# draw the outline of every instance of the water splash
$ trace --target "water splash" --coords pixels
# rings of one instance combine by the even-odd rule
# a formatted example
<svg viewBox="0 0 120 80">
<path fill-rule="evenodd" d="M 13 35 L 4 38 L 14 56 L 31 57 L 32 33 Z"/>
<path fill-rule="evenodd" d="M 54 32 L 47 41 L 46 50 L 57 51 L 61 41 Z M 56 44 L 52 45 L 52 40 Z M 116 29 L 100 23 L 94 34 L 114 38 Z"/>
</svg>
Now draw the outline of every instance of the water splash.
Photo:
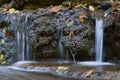
<svg viewBox="0 0 120 80">
<path fill-rule="evenodd" d="M 96 56 L 96 61 L 101 63 L 103 60 L 103 20 L 101 19 L 96 19 L 96 25 L 95 29 L 96 27 L 95 31 L 96 29 L 95 38 L 95 42 Z"/>
</svg>

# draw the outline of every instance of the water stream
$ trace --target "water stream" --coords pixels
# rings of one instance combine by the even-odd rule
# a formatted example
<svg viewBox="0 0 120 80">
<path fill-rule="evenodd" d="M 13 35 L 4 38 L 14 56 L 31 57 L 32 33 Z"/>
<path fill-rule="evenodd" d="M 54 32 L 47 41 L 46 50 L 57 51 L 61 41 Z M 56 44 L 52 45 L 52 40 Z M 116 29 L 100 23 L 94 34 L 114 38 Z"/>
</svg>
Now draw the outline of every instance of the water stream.
<svg viewBox="0 0 120 80">
<path fill-rule="evenodd" d="M 96 57 L 96 61 L 101 63 L 103 60 L 103 20 L 101 19 L 96 19 L 96 22 L 95 33 L 96 31 L 95 36 L 95 43 Z"/>
<path fill-rule="evenodd" d="M 60 58 L 63 59 L 64 57 L 63 53 L 64 55 L 64 49 L 62 44 L 63 36 L 63 30 L 61 25 L 60 27 L 60 21 L 59 19 L 58 22 L 59 25 L 58 25 L 60 29 L 59 30 L 60 37 L 59 40 L 59 46 L 60 54 Z"/>
<path fill-rule="evenodd" d="M 114 65 L 114 64 L 107 62 L 103 62 L 103 19 L 96 19 L 95 30 L 95 48 L 96 54 L 95 52 L 96 57 L 95 55 L 95 61 L 91 61 L 79 62 L 77 64 L 85 65 L 90 66 L 105 65 Z"/>
<path fill-rule="evenodd" d="M 21 13 L 15 14 L 10 14 L 8 13 L 5 19 L 7 20 L 5 21 L 9 21 L 11 23 L 10 26 L 11 29 L 15 29 L 16 43 L 17 41 L 16 46 L 17 51 L 16 49 L 17 56 L 17 59 L 20 60 L 29 60 L 29 55 L 30 57 L 29 52 L 29 32 L 30 22 L 29 21 L 31 20 L 27 20 L 30 18 L 30 14 Z"/>
<path fill-rule="evenodd" d="M 18 40 L 17 43 L 19 44 L 18 47 L 20 49 L 20 47 L 21 47 L 22 50 L 20 52 L 22 54 L 22 60 L 29 60 L 29 36 L 28 33 L 29 33 L 29 27 L 30 25 L 28 25 L 28 19 L 30 16 L 29 14 L 23 14 L 21 15 L 21 18 L 20 20 L 22 25 L 17 27 L 21 27 L 21 29 L 20 32 L 18 32 L 18 36 L 17 36 L 18 39 L 17 39 Z M 19 35 L 19 33 L 22 33 Z M 21 43 L 21 46 L 20 46 Z M 23 20 L 22 19 L 23 19 Z M 22 21 L 21 20 L 22 20 Z"/>
</svg>

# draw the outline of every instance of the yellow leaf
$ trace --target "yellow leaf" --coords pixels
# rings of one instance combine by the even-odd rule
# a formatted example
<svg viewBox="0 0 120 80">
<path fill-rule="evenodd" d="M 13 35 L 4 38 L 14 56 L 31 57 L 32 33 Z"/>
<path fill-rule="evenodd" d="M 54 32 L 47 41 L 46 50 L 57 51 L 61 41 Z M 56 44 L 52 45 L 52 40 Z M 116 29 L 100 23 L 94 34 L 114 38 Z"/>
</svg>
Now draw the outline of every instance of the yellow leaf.
<svg viewBox="0 0 120 80">
<path fill-rule="evenodd" d="M 84 23 L 84 19 L 82 18 L 80 18 L 80 23 Z"/>
<path fill-rule="evenodd" d="M 94 7 L 90 5 L 89 8 L 90 11 L 95 11 Z"/>
<path fill-rule="evenodd" d="M 110 2 L 113 2 L 113 0 L 110 0 Z"/>
<path fill-rule="evenodd" d="M 10 8 L 8 12 L 10 13 L 14 13 L 15 11 L 14 7 L 13 9 L 12 7 L 11 10 Z"/>
<path fill-rule="evenodd" d="M 62 4 L 58 6 L 62 7 L 60 8 L 64 8 L 64 6 Z"/>
<path fill-rule="evenodd" d="M 0 8 L 0 10 L 3 10 L 3 8 Z"/>
<path fill-rule="evenodd" d="M 72 3 L 68 1 L 68 5 L 70 6 L 71 4 Z"/>
<path fill-rule="evenodd" d="M 0 60 L 2 60 L 3 59 L 3 55 L 1 53 L 0 55 Z"/>
<path fill-rule="evenodd" d="M 74 30 L 70 30 L 69 37 L 69 41 L 71 38 L 74 34 Z"/>
<path fill-rule="evenodd" d="M 83 5 L 83 4 L 79 4 L 74 7 L 77 8 L 84 6 Z"/>
<path fill-rule="evenodd" d="M 1 44 L 4 45 L 5 43 L 4 39 L 2 39 Z"/>
<path fill-rule="evenodd" d="M 5 61 L 2 61 L 1 64 L 4 65 L 8 62 Z"/>
<path fill-rule="evenodd" d="M 120 7 L 115 8 L 119 11 L 120 11 Z"/>
<path fill-rule="evenodd" d="M 6 33 L 6 28 L 3 28 L 3 33 Z"/>
<path fill-rule="evenodd" d="M 68 67 L 62 66 L 58 66 L 58 70 L 64 70 L 68 69 Z"/>
</svg>

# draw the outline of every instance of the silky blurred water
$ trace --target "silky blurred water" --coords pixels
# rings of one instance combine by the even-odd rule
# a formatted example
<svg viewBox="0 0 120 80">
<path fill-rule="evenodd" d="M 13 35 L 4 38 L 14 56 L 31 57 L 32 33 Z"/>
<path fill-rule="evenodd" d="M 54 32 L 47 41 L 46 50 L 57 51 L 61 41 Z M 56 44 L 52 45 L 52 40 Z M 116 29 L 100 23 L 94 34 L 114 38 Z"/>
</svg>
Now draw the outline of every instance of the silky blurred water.
<svg viewBox="0 0 120 80">
<path fill-rule="evenodd" d="M 103 60 L 102 61 L 103 57 L 103 20 L 101 19 L 96 19 L 96 23 L 95 32 L 96 30 L 95 37 L 95 42 L 96 56 L 96 61 L 101 63 Z"/>
</svg>

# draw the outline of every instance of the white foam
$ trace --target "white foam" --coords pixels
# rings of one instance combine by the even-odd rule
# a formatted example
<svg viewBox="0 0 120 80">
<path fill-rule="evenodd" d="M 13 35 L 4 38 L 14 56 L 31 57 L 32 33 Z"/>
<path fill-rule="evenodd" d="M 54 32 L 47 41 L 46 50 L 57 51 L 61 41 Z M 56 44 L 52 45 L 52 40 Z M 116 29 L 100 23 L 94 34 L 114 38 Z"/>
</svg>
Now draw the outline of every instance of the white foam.
<svg viewBox="0 0 120 80">
<path fill-rule="evenodd" d="M 100 66 L 104 65 L 102 66 L 107 65 L 115 65 L 113 63 L 105 62 L 101 62 L 89 61 L 85 61 L 83 62 L 77 62 L 77 64 L 85 66 L 99 66 L 102 65 Z"/>
<path fill-rule="evenodd" d="M 20 61 L 13 64 L 14 65 L 19 65 L 26 64 L 29 63 L 27 64 L 32 63 L 37 63 L 37 61 Z"/>
</svg>

